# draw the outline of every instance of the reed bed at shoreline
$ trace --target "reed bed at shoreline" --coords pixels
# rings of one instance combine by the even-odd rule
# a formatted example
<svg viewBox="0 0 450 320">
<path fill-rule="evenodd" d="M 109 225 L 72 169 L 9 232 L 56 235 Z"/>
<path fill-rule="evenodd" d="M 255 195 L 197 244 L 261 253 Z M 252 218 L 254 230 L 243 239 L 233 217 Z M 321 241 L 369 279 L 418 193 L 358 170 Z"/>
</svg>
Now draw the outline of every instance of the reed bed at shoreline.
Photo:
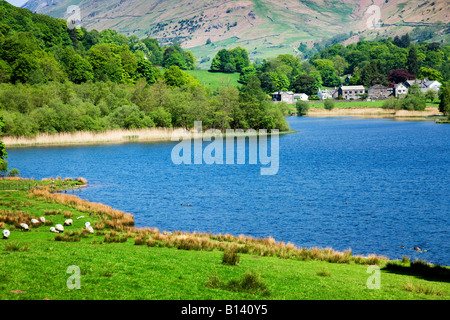
<svg viewBox="0 0 450 320">
<path fill-rule="evenodd" d="M 118 129 L 101 132 L 88 131 L 66 132 L 53 134 L 45 133 L 38 134 L 34 137 L 15 137 L 7 136 L 3 137 L 3 141 L 6 147 L 15 146 L 44 145 L 84 144 L 102 143 L 113 142 L 148 141 L 170 141 L 172 134 L 178 128 L 144 128 L 142 129 Z"/>
<path fill-rule="evenodd" d="M 297 247 L 291 243 L 277 242 L 273 237 L 259 238 L 243 235 L 235 236 L 228 234 L 222 234 L 214 235 L 210 233 L 173 231 L 175 232 L 161 232 L 156 228 L 149 228 L 139 229 L 133 228 L 129 230 L 136 232 L 135 245 L 146 245 L 150 247 L 160 247 L 175 248 L 183 250 L 210 251 L 217 250 L 221 251 L 248 254 L 254 255 L 260 257 L 278 257 L 282 259 L 308 260 L 325 261 L 332 263 L 349 263 L 377 265 L 384 261 L 388 261 L 388 257 L 372 254 L 366 257 L 360 256 L 353 256 L 350 249 L 343 252 L 336 251 L 331 248 L 305 248 Z"/>
<path fill-rule="evenodd" d="M 134 218 L 132 215 L 119 210 L 114 209 L 109 206 L 99 203 L 90 202 L 82 199 L 76 196 L 58 193 L 51 193 L 48 188 L 40 187 L 42 188 L 30 190 L 30 196 L 33 197 L 40 198 L 48 202 L 56 202 L 63 205 L 69 206 L 81 212 L 93 214 L 99 218 L 107 226 L 113 229 L 122 230 L 129 226 L 134 226 Z"/>
</svg>

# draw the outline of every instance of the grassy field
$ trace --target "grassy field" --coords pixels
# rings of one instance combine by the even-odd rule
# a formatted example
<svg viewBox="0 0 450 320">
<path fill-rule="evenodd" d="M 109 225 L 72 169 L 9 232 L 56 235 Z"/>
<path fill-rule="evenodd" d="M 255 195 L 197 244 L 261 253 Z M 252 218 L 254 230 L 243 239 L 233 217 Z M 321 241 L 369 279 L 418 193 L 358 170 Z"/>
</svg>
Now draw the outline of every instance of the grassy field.
<svg viewBox="0 0 450 320">
<path fill-rule="evenodd" d="M 223 86 L 236 86 L 236 87 L 240 85 L 238 82 L 240 75 L 239 73 L 218 73 L 210 72 L 206 70 L 186 70 L 186 72 L 196 77 L 205 87 L 210 88 L 213 92 Z"/>
<path fill-rule="evenodd" d="M 41 189 L 32 191 L 0 191 L 0 230 L 6 228 L 12 231 L 8 240 L 0 240 L 0 300 L 28 299 L 39 300 L 105 299 L 124 300 L 138 299 L 187 300 L 241 300 L 285 299 L 289 300 L 312 299 L 414 299 L 449 300 L 450 288 L 447 268 L 441 268 L 439 277 L 430 278 L 423 273 L 415 273 L 409 261 L 391 263 L 377 256 L 365 257 L 352 256 L 350 252 L 336 252 L 330 249 L 300 249 L 288 244 L 278 243 L 273 239 L 254 239 L 242 236 L 236 237 L 230 235 L 190 234 L 179 232 L 166 233 L 155 229 L 134 229 L 132 221 L 125 219 L 129 215 L 99 204 L 89 203 L 76 197 L 78 190 L 65 193 L 50 193 L 48 188 L 52 181 L 40 182 Z M 380 268 L 380 289 L 368 289 L 367 282 L 371 274 L 367 272 L 368 266 L 376 263 Z M 34 217 L 46 216 L 47 225 L 32 227 L 29 232 L 19 231 L 18 223 Z M 65 234 L 49 233 L 49 226 L 64 222 L 67 218 L 73 219 L 73 226 L 65 227 Z M 227 265 L 222 263 L 225 250 L 228 254 L 233 251 L 238 254 L 238 265 Z M 70 285 L 76 284 L 71 266 L 78 266 L 80 273 L 80 289 L 71 289 Z M 86 220 L 94 227 L 94 235 L 83 231 Z M 0 179 L 0 185 L 10 181 Z"/>
</svg>

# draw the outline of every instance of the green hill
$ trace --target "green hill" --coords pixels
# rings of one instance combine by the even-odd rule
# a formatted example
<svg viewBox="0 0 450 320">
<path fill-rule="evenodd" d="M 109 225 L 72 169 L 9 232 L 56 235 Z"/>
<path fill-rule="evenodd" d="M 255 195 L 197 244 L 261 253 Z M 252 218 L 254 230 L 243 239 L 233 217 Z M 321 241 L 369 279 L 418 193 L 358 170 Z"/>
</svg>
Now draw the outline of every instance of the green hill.
<svg viewBox="0 0 450 320">
<path fill-rule="evenodd" d="M 163 45 L 168 43 L 179 42 L 184 47 L 194 52 L 201 68 L 206 70 L 209 66 L 208 57 L 212 59 L 214 53 L 221 49 L 241 46 L 247 49 L 252 58 L 274 56 L 284 53 L 297 54 L 300 43 L 304 43 L 310 48 L 316 43 L 337 35 L 345 35 L 340 41 L 356 42 L 362 35 L 367 39 L 373 39 L 377 37 L 391 37 L 411 31 L 415 28 L 425 28 L 426 37 L 439 40 L 446 36 L 449 20 L 448 11 L 445 1 L 397 0 L 376 1 L 332 0 L 287 1 L 281 2 L 265 0 L 237 1 L 170 0 L 166 1 L 122 0 L 93 1 L 83 0 L 30 0 L 23 6 L 31 10 L 60 18 L 69 16 L 66 12 L 69 5 L 79 5 L 81 15 L 81 25 L 90 30 L 113 29 L 128 36 L 147 37 L 156 38 Z M 376 14 L 366 12 L 371 5 L 377 5 L 380 9 L 381 27 L 376 29 L 369 29 L 366 24 Z M 211 44 L 205 46 L 209 39 Z"/>
</svg>

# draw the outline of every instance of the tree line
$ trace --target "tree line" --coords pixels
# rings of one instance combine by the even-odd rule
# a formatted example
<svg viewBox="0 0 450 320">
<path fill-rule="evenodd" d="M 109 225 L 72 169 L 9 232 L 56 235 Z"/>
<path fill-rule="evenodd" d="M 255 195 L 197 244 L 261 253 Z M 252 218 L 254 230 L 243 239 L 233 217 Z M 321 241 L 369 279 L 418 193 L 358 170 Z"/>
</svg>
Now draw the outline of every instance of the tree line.
<svg viewBox="0 0 450 320">
<path fill-rule="evenodd" d="M 262 60 L 257 58 L 252 64 L 247 64 L 242 68 L 235 67 L 232 52 L 224 49 L 218 52 L 211 65 L 211 71 L 217 71 L 234 70 L 241 73 L 240 83 L 246 83 L 250 75 L 255 75 L 260 79 L 263 91 L 269 94 L 279 90 L 305 93 L 310 96 L 316 95 L 319 88 L 326 87 L 339 87 L 348 75 L 348 85 L 362 85 L 367 88 L 376 84 L 387 85 L 408 80 L 429 78 L 443 83 L 449 80 L 450 72 L 450 45 L 433 42 L 412 43 L 409 39 L 408 33 L 400 37 L 381 39 L 374 41 L 361 41 L 345 46 L 339 43 L 335 43 L 311 55 L 308 60 L 303 60 L 299 57 L 288 54 L 283 54 L 276 57 Z"/>
</svg>

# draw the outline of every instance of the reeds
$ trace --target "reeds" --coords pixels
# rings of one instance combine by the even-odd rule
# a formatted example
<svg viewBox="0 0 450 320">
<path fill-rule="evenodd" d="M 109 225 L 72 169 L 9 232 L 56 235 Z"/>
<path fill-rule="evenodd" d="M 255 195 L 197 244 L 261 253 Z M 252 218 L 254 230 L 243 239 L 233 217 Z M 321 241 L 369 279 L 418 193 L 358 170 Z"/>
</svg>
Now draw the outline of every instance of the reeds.
<svg viewBox="0 0 450 320">
<path fill-rule="evenodd" d="M 51 193 L 47 188 L 41 188 L 37 189 L 34 189 L 30 191 L 33 197 L 42 198 L 49 202 L 55 202 L 72 207 L 72 208 L 85 213 L 92 213 L 100 217 L 105 225 L 112 229 L 123 230 L 130 226 L 134 226 L 134 219 L 132 215 L 112 208 L 103 204 L 90 202 L 73 195 L 62 194 L 58 193 Z M 45 215 L 62 214 L 62 210 L 46 210 Z"/>
<path fill-rule="evenodd" d="M 240 258 L 240 257 L 236 252 L 236 251 L 232 249 L 230 250 L 225 250 L 223 256 L 222 260 L 222 264 L 229 265 L 235 265 L 239 264 Z"/>
<path fill-rule="evenodd" d="M 252 271 L 248 270 L 241 278 L 236 279 L 232 279 L 227 282 L 219 278 L 215 273 L 211 276 L 209 278 L 206 286 L 214 288 L 218 288 L 231 291 L 240 292 L 245 292 L 262 295 L 263 296 L 269 296 L 270 294 L 269 289 L 266 285 L 262 280 L 257 272 Z"/>
<path fill-rule="evenodd" d="M 55 134 L 43 133 L 37 135 L 33 138 L 23 137 L 3 137 L 3 141 L 6 146 L 35 145 L 52 145 L 75 144 L 86 144 L 112 142 L 128 142 L 132 139 L 142 141 L 170 141 L 173 133 L 176 128 L 144 128 L 140 129 L 120 129 L 110 130 L 103 132 L 81 131 L 70 133 L 59 133 Z"/>
</svg>

